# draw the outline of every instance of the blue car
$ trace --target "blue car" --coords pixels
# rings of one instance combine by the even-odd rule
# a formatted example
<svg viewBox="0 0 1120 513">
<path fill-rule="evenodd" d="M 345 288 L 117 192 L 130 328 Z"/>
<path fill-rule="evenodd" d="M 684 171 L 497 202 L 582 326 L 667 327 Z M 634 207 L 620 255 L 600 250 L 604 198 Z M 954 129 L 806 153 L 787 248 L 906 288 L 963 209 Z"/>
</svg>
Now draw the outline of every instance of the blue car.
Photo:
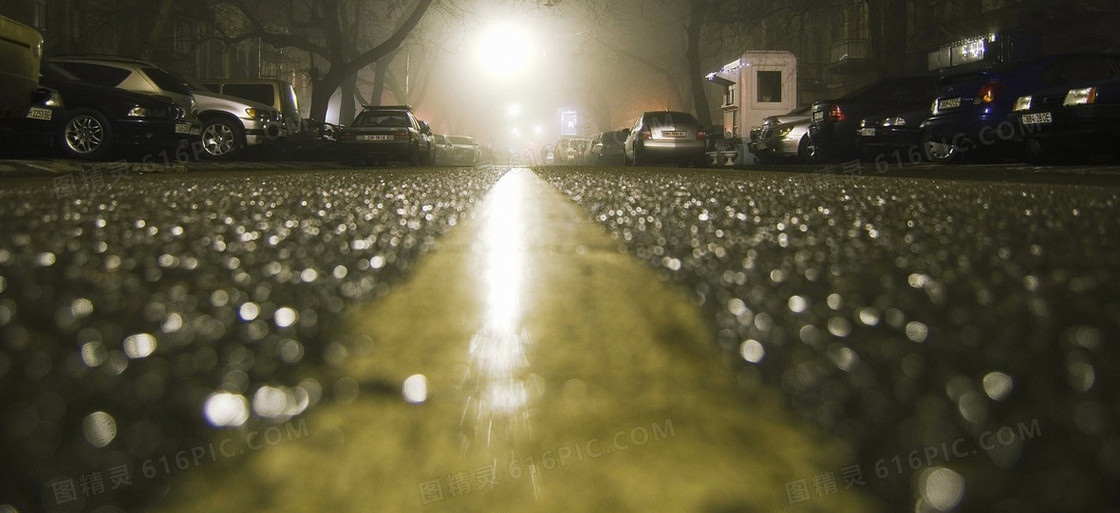
<svg viewBox="0 0 1120 513">
<path fill-rule="evenodd" d="M 1082 79 L 1084 67 L 1117 59 L 1116 54 L 1102 54 L 1053 55 L 978 71 L 972 71 L 945 77 L 939 80 L 938 94 L 932 106 L 932 116 L 920 125 L 919 145 L 926 159 L 932 162 L 945 163 L 982 156 L 998 156 L 1020 148 L 1025 130 L 1017 118 L 1011 116 L 1017 99 L 1034 91 L 1072 86 Z"/>
<path fill-rule="evenodd" d="M 1120 95 L 1120 57 L 1083 59 L 1066 73 L 1077 83 L 1038 90 L 1017 99 L 1011 119 L 1023 127 L 1023 141 L 1027 159 L 1033 162 L 1049 162 L 1076 159 L 1080 157 L 1107 155 L 1116 156 L 1120 154 Z"/>
</svg>

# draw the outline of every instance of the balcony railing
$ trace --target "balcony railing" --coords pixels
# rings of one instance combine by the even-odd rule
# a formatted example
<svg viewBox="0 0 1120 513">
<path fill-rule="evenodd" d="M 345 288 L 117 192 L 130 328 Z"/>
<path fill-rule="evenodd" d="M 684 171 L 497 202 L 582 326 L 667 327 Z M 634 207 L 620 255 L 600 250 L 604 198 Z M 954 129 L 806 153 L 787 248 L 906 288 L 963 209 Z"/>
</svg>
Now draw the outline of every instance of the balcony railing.
<svg viewBox="0 0 1120 513">
<path fill-rule="evenodd" d="M 830 63 L 834 64 L 859 60 L 866 60 L 871 58 L 870 42 L 865 39 L 848 39 L 833 43 L 830 50 Z"/>
</svg>

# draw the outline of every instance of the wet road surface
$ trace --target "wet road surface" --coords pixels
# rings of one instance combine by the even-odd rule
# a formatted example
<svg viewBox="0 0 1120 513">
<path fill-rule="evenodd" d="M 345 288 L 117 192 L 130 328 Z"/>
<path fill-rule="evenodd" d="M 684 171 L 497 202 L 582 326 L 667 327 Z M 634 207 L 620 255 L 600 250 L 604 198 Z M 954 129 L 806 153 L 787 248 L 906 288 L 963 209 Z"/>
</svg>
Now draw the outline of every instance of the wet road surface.
<svg viewBox="0 0 1120 513">
<path fill-rule="evenodd" d="M 148 505 L 163 511 L 330 510 L 691 511 L 1084 510 L 1109 504 L 1120 466 L 1116 395 L 1118 192 L 1116 187 L 670 169 L 450 169 L 145 175 L 61 200 L 49 179 L 0 183 L 0 376 L 5 460 L 3 498 L 23 510 L 87 511 Z"/>
</svg>

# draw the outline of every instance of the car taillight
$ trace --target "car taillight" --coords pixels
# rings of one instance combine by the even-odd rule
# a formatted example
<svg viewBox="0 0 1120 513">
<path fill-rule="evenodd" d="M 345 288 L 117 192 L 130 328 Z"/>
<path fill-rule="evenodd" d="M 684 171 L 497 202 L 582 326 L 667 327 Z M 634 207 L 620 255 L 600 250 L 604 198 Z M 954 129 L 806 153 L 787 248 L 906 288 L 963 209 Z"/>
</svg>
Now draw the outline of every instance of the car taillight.
<svg viewBox="0 0 1120 513">
<path fill-rule="evenodd" d="M 394 135 L 396 140 L 405 140 L 409 139 L 409 132 L 406 130 L 401 130 L 394 133 Z"/>
<path fill-rule="evenodd" d="M 705 130 L 702 128 L 698 128 L 696 135 L 696 139 L 699 140 L 706 140 L 707 135 Z"/>
<path fill-rule="evenodd" d="M 983 103 L 989 103 L 993 102 L 1002 90 L 1002 84 L 999 82 L 986 84 L 981 87 L 977 94 L 978 99 Z"/>
<path fill-rule="evenodd" d="M 839 105 L 833 104 L 830 109 L 828 116 L 831 121 L 838 122 L 845 121 L 846 117 L 842 109 Z"/>
<path fill-rule="evenodd" d="M 1064 106 L 1091 104 L 1095 103 L 1097 88 L 1095 87 L 1088 87 L 1090 88 L 1076 89 L 1069 90 L 1063 103 Z"/>
<path fill-rule="evenodd" d="M 648 127 L 644 127 L 642 131 L 642 139 L 652 139 L 652 133 L 651 128 Z"/>
<path fill-rule="evenodd" d="M 340 132 L 338 137 L 341 139 L 355 139 L 356 135 L 354 132 Z"/>
</svg>

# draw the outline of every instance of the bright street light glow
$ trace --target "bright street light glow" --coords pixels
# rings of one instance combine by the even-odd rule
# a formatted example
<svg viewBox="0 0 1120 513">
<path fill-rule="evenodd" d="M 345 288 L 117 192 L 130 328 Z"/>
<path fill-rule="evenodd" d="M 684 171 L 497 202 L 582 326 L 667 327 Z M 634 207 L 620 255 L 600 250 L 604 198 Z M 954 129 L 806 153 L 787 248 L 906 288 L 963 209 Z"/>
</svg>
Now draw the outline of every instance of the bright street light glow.
<svg viewBox="0 0 1120 513">
<path fill-rule="evenodd" d="M 510 104 L 507 108 L 507 112 L 509 116 L 514 117 L 519 116 L 522 112 L 522 106 L 519 104 L 513 103 L 515 104 Z"/>
<path fill-rule="evenodd" d="M 527 72 L 533 61 L 534 46 L 530 32 L 524 27 L 518 24 L 506 21 L 490 26 L 481 35 L 475 47 L 475 56 L 479 65 L 491 78 L 499 80 L 508 80 L 517 78 Z"/>
</svg>

